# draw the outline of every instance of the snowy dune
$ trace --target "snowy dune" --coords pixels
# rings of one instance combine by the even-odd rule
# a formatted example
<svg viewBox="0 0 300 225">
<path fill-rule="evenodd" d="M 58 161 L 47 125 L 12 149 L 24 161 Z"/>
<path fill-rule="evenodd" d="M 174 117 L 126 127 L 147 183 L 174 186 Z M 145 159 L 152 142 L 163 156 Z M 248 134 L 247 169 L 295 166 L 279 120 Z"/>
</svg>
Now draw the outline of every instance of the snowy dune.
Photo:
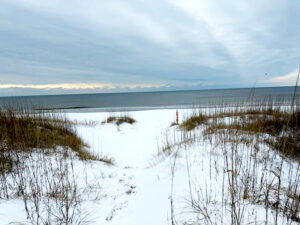
<svg viewBox="0 0 300 225">
<path fill-rule="evenodd" d="M 162 164 L 151 168 L 151 166 L 156 158 L 158 150 L 157 146 L 160 142 L 161 134 L 165 128 L 170 126 L 171 123 L 175 121 L 175 110 L 153 110 L 147 111 L 130 112 L 129 114 L 137 121 L 134 125 L 124 124 L 119 127 L 113 124 L 98 125 L 95 127 L 89 127 L 83 126 L 78 128 L 78 134 L 91 146 L 90 150 L 93 152 L 113 157 L 115 161 L 115 168 L 121 176 L 116 179 L 130 178 L 130 185 L 136 187 L 133 194 L 127 195 L 123 202 L 115 203 L 109 207 L 117 211 L 112 219 L 107 222 L 101 221 L 101 224 L 135 224 L 167 224 L 167 219 L 169 212 L 170 175 L 170 169 L 168 164 Z M 85 121 L 86 119 L 96 121 L 103 121 L 108 117 L 112 115 L 122 115 L 122 113 L 100 113 L 80 114 L 74 113 L 67 116 L 72 120 Z M 118 184 L 124 186 L 123 181 Z"/>
<path fill-rule="evenodd" d="M 80 186 L 98 184 L 94 194 L 82 193 L 84 199 L 83 206 L 89 213 L 88 217 L 92 224 L 129 225 L 161 225 L 172 224 L 171 211 L 171 195 L 173 200 L 173 218 L 179 224 L 230 224 L 231 219 L 229 209 L 229 191 L 227 187 L 227 173 L 224 167 L 224 153 L 222 147 L 216 144 L 215 140 L 205 141 L 199 138 L 192 144 L 175 145 L 184 133 L 175 126 L 170 128 L 171 123 L 175 121 L 176 109 L 128 112 L 137 122 L 132 125 L 126 123 L 119 126 L 112 124 L 102 124 L 101 122 L 112 115 L 121 115 L 125 113 L 109 113 L 105 112 L 91 113 L 66 113 L 67 119 L 78 122 L 77 129 L 78 134 L 89 146 L 89 150 L 95 154 L 114 158 L 115 165 L 109 166 L 101 162 L 83 162 L 75 159 L 74 168 Z M 0 200 L 0 225 L 12 222 L 21 222 L 27 220 L 22 200 L 14 199 L 12 200 Z M 240 208 L 244 210 L 242 217 L 242 224 L 265 224 L 266 212 L 262 204 L 254 204 L 246 200 L 241 203 Z M 280 162 L 281 157 L 262 144 L 261 149 L 267 150 L 258 152 L 256 157 L 263 159 L 268 157 L 272 160 L 257 166 L 257 170 L 263 170 L 267 168 L 276 167 Z M 240 145 L 240 160 L 250 155 L 247 145 Z M 171 155 L 161 154 L 160 150 L 168 143 L 174 146 Z M 193 110 L 179 110 L 179 121 L 193 113 Z M 285 165 L 290 173 L 297 173 L 297 164 L 291 162 L 291 166 Z M 274 211 L 270 210 L 267 224 L 274 224 Z M 278 224 L 297 224 L 291 221 L 286 222 L 283 216 L 279 215 Z M 205 207 L 200 207 L 196 210 L 196 202 L 204 203 Z M 206 214 L 212 218 L 208 220 L 202 217 Z M 94 125 L 87 125 L 90 121 L 95 121 Z M 172 171 L 174 176 L 172 187 Z M 200 128 L 195 132 L 201 132 Z"/>
</svg>

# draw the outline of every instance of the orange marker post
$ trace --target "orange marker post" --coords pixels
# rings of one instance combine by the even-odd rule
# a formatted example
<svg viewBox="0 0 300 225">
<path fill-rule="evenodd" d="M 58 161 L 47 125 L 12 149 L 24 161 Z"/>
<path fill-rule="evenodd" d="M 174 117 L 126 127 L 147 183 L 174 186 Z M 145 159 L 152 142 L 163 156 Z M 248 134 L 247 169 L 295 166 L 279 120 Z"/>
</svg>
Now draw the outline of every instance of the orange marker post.
<svg viewBox="0 0 300 225">
<path fill-rule="evenodd" d="M 178 110 L 176 110 L 176 123 L 178 124 L 179 119 L 178 118 Z"/>
</svg>

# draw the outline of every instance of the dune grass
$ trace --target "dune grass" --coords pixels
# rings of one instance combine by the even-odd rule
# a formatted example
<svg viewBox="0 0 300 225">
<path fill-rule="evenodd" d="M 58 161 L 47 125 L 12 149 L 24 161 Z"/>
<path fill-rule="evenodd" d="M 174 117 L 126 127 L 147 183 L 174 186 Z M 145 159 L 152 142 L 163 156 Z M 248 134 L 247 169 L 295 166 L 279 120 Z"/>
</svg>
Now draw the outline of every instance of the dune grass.
<svg viewBox="0 0 300 225">
<path fill-rule="evenodd" d="M 270 136 L 269 138 L 265 138 L 264 141 L 277 150 L 291 157 L 300 158 L 300 110 L 296 108 L 292 110 L 276 108 L 272 106 L 264 105 L 266 106 L 242 108 L 244 107 L 238 107 L 230 109 L 219 110 L 219 112 L 209 112 L 205 114 L 200 111 L 196 114 L 189 117 L 180 124 L 180 127 L 186 131 L 192 131 L 199 126 L 203 125 L 205 128 L 204 135 L 211 135 L 216 133 L 221 130 L 226 130 L 229 132 L 246 132 L 249 134 L 266 134 Z M 226 119 L 232 120 L 226 123 Z"/>
<path fill-rule="evenodd" d="M 104 121 L 101 123 L 114 123 L 118 126 L 119 126 L 124 123 L 133 124 L 137 121 L 136 120 L 128 115 L 123 115 L 119 116 L 110 116 Z"/>
<path fill-rule="evenodd" d="M 265 134 L 270 135 L 264 138 L 264 142 L 269 144 L 270 146 L 284 154 L 296 158 L 300 158 L 300 110 L 290 112 L 283 110 L 269 108 L 265 109 L 248 110 L 241 112 L 236 112 L 214 115 L 213 118 L 228 117 L 234 117 L 238 118 L 231 123 L 217 122 L 211 124 L 205 131 L 206 135 L 215 133 L 218 130 L 222 130 L 226 129 L 232 131 L 246 132 L 250 134 Z"/>
<path fill-rule="evenodd" d="M 62 114 L 45 112 L 39 112 L 26 110 L 5 108 L 0 111 L 0 199 L 7 199 L 17 198 L 22 200 L 26 217 L 26 222 L 19 224 L 89 224 L 89 212 L 81 207 L 84 200 L 83 195 L 93 196 L 94 199 L 97 199 L 102 188 L 99 184 L 89 183 L 88 174 L 84 166 L 79 169 L 73 165 L 84 165 L 88 162 L 80 163 L 78 159 L 86 161 L 95 160 L 111 165 L 114 163 L 113 159 L 106 156 L 92 154 L 87 150 L 87 146 L 77 134 L 75 127 L 78 124 L 68 120 Z M 80 181 L 84 178 L 84 182 Z"/>
<path fill-rule="evenodd" d="M 10 152 L 22 151 L 29 152 L 35 149 L 55 149 L 60 146 L 61 147 L 72 150 L 81 160 L 98 160 L 98 157 L 92 154 L 85 149 L 87 146 L 77 135 L 72 123 L 58 114 L 40 113 L 30 113 L 23 110 L 18 110 L 6 109 L 0 111 L 0 162 L 2 170 L 11 170 L 13 163 L 13 159 L 11 156 Z"/>
<path fill-rule="evenodd" d="M 198 126 L 204 123 L 208 120 L 209 117 L 204 115 L 205 114 L 199 113 L 196 115 L 194 115 L 184 121 L 183 122 L 181 125 L 182 128 L 188 131 L 190 131 L 194 129 Z"/>
<path fill-rule="evenodd" d="M 179 156 L 186 159 L 186 164 L 189 192 L 185 197 L 188 202 L 188 208 L 205 224 L 220 224 L 228 218 L 232 224 L 257 224 L 256 220 L 245 216 L 248 209 L 254 214 L 258 212 L 264 213 L 264 218 L 261 218 L 261 224 L 271 224 L 271 220 L 276 224 L 292 224 L 300 221 L 299 174 L 300 150 L 300 111 L 299 104 L 289 105 L 273 105 L 269 102 L 260 105 L 256 104 L 244 106 L 215 107 L 195 110 L 179 124 L 180 129 L 169 127 L 161 137 L 162 143 L 159 147 L 159 157 L 170 156 L 170 170 L 173 171 L 173 165 Z M 178 203 L 170 196 L 170 211 L 174 211 L 174 204 Z M 178 217 L 175 211 L 172 216 L 175 222 Z M 255 208 L 255 206 L 263 206 L 264 210 Z M 209 157 L 209 162 L 205 161 L 204 156 Z M 211 183 L 215 183 L 215 188 L 210 187 Z M 194 223 L 199 225 L 199 219 Z M 202 153 L 197 153 L 199 148 Z M 287 221 L 279 221 L 283 218 Z M 218 205 L 216 211 L 216 201 Z M 187 224 L 191 224 L 189 219 Z"/>
</svg>

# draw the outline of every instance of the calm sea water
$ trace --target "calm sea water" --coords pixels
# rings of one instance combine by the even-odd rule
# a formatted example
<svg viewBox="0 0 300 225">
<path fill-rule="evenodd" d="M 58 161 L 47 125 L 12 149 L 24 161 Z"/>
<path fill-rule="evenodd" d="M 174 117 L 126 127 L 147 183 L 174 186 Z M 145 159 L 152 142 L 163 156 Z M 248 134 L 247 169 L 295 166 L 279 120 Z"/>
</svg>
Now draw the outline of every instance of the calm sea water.
<svg viewBox="0 0 300 225">
<path fill-rule="evenodd" d="M 202 107 L 232 105 L 239 105 L 258 104 L 268 102 L 273 102 L 273 104 L 289 104 L 292 98 L 294 91 L 294 87 L 272 87 L 268 88 L 250 88 L 228 89 L 202 90 L 180 91 L 156 92 L 115 93 L 103 94 L 85 94 L 63 95 L 33 96 L 9 97 L 0 97 L 0 106 L 10 105 L 11 106 L 16 106 L 29 107 L 37 109 L 64 109 L 68 111 L 74 111 L 78 112 L 87 111 L 118 111 L 137 110 L 161 108 L 177 108 Z M 297 91 L 297 97 L 299 102 L 300 87 Z"/>
</svg>

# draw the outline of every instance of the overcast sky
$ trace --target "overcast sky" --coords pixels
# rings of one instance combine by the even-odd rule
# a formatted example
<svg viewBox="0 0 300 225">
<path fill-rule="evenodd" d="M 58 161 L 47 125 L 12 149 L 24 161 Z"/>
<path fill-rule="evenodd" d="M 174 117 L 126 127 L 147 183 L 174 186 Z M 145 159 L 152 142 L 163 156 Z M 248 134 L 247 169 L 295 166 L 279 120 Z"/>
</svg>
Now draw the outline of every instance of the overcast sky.
<svg viewBox="0 0 300 225">
<path fill-rule="evenodd" d="M 1 0 L 0 5 L 0 96 L 44 94 L 81 93 L 191 89 L 267 86 L 285 86 L 294 84 L 300 63 L 300 0 L 254 0 L 250 1 L 226 0 L 68 0 Z"/>
</svg>

